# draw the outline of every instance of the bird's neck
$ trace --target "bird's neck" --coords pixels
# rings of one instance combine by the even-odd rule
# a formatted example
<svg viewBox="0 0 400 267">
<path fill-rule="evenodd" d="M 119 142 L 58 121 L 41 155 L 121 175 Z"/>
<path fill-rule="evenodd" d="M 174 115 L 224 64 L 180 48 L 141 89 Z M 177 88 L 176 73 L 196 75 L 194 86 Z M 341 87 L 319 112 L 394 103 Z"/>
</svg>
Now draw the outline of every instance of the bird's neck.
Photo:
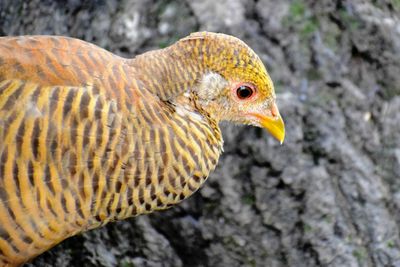
<svg viewBox="0 0 400 267">
<path fill-rule="evenodd" d="M 200 43 L 196 45 L 188 46 L 178 42 L 174 45 L 164 49 L 147 52 L 127 61 L 130 66 L 136 71 L 135 78 L 139 80 L 139 85 L 152 93 L 157 95 L 160 99 L 167 101 L 172 99 L 190 89 L 195 83 L 202 76 L 206 70 L 202 55 L 199 51 Z"/>
</svg>

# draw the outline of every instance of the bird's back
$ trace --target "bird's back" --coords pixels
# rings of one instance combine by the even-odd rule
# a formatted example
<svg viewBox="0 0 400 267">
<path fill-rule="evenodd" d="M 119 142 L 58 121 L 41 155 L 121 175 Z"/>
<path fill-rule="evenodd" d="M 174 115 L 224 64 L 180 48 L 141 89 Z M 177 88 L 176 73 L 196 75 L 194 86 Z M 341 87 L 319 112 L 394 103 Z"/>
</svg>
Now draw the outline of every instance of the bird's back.
<svg viewBox="0 0 400 267">
<path fill-rule="evenodd" d="M 94 45 L 74 38 L 55 36 L 19 36 L 17 37 L 0 37 L 0 80 L 17 79 L 28 80 L 44 86 L 62 85 L 71 86 L 81 86 L 86 83 L 93 82 L 101 83 L 113 81 L 106 81 L 111 78 L 117 82 L 112 75 L 112 71 L 120 71 L 112 68 L 118 68 L 122 59 Z M 111 67 L 111 72 L 107 69 Z"/>
<path fill-rule="evenodd" d="M 104 50 L 83 41 L 63 37 L 29 36 L 25 37 L 0 37 L 0 241 L 0 264 L 24 262 L 31 255 L 55 244 L 78 231 L 80 227 L 91 227 L 96 224 L 92 217 L 101 206 L 92 204 L 104 187 L 106 171 L 115 167 L 113 160 L 117 161 L 112 153 L 105 157 L 106 152 L 115 151 L 123 129 L 121 112 L 117 110 L 118 102 L 109 100 L 111 96 L 119 96 L 118 89 L 129 86 L 124 79 L 118 80 L 113 72 L 118 71 L 121 77 L 123 65 L 121 59 Z M 97 190 L 93 188 L 93 177 L 97 177 Z M 130 91 L 136 89 L 130 85 Z"/>
</svg>

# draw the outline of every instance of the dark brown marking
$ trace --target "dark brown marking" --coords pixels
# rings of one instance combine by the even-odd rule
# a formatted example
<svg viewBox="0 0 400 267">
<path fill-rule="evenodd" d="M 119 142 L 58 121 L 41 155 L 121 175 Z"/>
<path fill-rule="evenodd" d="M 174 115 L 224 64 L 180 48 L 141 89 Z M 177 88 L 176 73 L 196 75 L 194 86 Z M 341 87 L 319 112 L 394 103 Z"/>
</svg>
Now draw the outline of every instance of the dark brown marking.
<svg viewBox="0 0 400 267">
<path fill-rule="evenodd" d="M 8 98 L 6 102 L 3 107 L 3 109 L 7 110 L 11 110 L 17 103 L 18 98 L 21 93 L 21 92 L 24 87 L 24 86 L 22 83 L 18 88 L 14 90 L 14 91 Z"/>
<path fill-rule="evenodd" d="M 59 72 L 54 64 L 52 59 L 48 56 L 46 58 L 46 65 L 50 70 L 51 71 L 52 71 L 54 75 L 58 76 L 62 76 L 62 73 L 59 73 Z"/>
<path fill-rule="evenodd" d="M 50 169 L 48 165 L 47 164 L 44 171 L 44 175 L 43 179 L 45 184 L 49 189 L 50 191 L 54 196 L 55 192 L 55 189 L 53 184 L 51 180 L 51 176 Z"/>
<path fill-rule="evenodd" d="M 8 88 L 11 83 L 11 81 L 9 81 L 5 82 L 1 87 L 0 85 L 0 92 L 2 92 L 6 89 Z"/>
<path fill-rule="evenodd" d="M 87 118 L 88 116 L 88 109 L 90 101 L 90 96 L 88 92 L 86 90 L 82 95 L 81 97 L 79 107 L 80 105 L 81 118 Z"/>
<path fill-rule="evenodd" d="M 0 226 L 0 238 L 5 239 L 3 240 L 8 241 L 10 240 L 10 236 L 8 232 Z"/>
<path fill-rule="evenodd" d="M 146 187 L 150 185 L 151 183 L 151 176 L 147 175 L 150 173 L 146 173 L 145 184 Z"/>
<path fill-rule="evenodd" d="M 11 206 L 10 208 L 8 205 L 7 210 L 9 214 L 13 221 L 14 220 L 15 222 L 16 218 L 15 214 L 11 208 Z"/>
<path fill-rule="evenodd" d="M 144 198 L 144 189 L 141 187 L 139 187 L 138 198 L 140 204 L 143 205 L 145 203 Z"/>
<path fill-rule="evenodd" d="M 119 181 L 117 181 L 115 185 L 115 191 L 118 193 L 121 191 L 122 183 Z"/>
<path fill-rule="evenodd" d="M 12 112 L 12 114 L 7 117 L 9 118 L 5 121 L 4 125 L 7 126 L 11 125 L 15 120 L 17 116 L 17 113 L 16 112 Z"/>
<path fill-rule="evenodd" d="M 155 188 L 156 187 L 152 186 L 150 188 L 150 197 L 153 202 L 157 197 L 156 193 L 155 192 Z"/>
<path fill-rule="evenodd" d="M 135 171 L 134 178 L 133 176 L 134 187 L 137 188 L 139 186 L 140 182 L 140 172 L 138 166 Z"/>
<path fill-rule="evenodd" d="M 45 238 L 44 237 L 42 234 L 39 230 L 36 224 L 33 219 L 29 219 L 29 222 L 35 233 L 37 233 L 41 238 Z"/>
<path fill-rule="evenodd" d="M 68 214 L 69 212 L 66 205 L 66 198 L 64 194 L 62 194 L 61 197 L 61 202 L 64 213 Z"/>
<path fill-rule="evenodd" d="M 31 244 L 33 242 L 32 238 L 29 237 L 29 236 L 23 235 L 25 236 L 21 239 L 26 243 Z"/>
<path fill-rule="evenodd" d="M 6 203 L 8 200 L 8 194 L 6 190 L 2 187 L 0 187 L 0 199 L 2 203 Z"/>
<path fill-rule="evenodd" d="M 32 93 L 31 98 L 31 102 L 33 103 L 37 103 L 39 95 L 40 95 L 40 91 L 42 91 L 37 87 L 36 86 Z"/>
<path fill-rule="evenodd" d="M 37 118 L 34 122 L 34 126 L 32 132 L 31 142 L 32 152 L 35 159 L 38 159 L 39 157 L 39 145 L 40 127 L 40 122 Z"/>
<path fill-rule="evenodd" d="M 83 146 L 85 147 L 89 146 L 90 141 L 91 131 L 90 132 L 91 127 L 90 123 L 86 123 L 85 126 L 83 136 Z"/>
<path fill-rule="evenodd" d="M 83 173 L 80 173 L 80 174 L 78 178 L 78 188 L 79 194 L 81 197 L 81 198 L 85 199 L 86 197 L 84 187 L 84 183 L 85 177 Z"/>
<path fill-rule="evenodd" d="M 54 159 L 56 156 L 56 151 L 58 147 L 58 143 L 56 139 L 52 139 L 50 147 L 50 151 L 49 151 L 50 153 L 53 157 Z"/>
<path fill-rule="evenodd" d="M 166 189 L 168 188 L 164 188 L 163 190 L 163 194 L 166 196 L 167 196 L 171 193 Z"/>
<path fill-rule="evenodd" d="M 93 186 L 94 194 L 97 194 L 99 189 L 99 174 L 96 172 L 94 172 L 93 176 L 93 180 L 92 182 Z"/>
<path fill-rule="evenodd" d="M 63 107 L 63 117 L 66 117 L 68 114 L 70 110 L 75 94 L 74 90 L 70 89 L 68 93 L 65 101 Z"/>
<path fill-rule="evenodd" d="M 57 213 L 55 212 L 53 208 L 49 199 L 46 200 L 46 205 L 47 207 L 54 216 L 54 217 L 58 217 Z"/>
<path fill-rule="evenodd" d="M 15 62 L 13 66 L 16 71 L 17 69 L 17 72 L 22 73 L 24 72 L 24 68 L 22 64 L 18 62 Z"/>
<path fill-rule="evenodd" d="M 61 183 L 61 187 L 64 189 L 68 188 L 69 186 L 69 185 L 66 179 L 65 178 L 61 178 L 60 183 Z"/>
<path fill-rule="evenodd" d="M 100 90 L 97 84 L 94 84 L 92 88 L 92 91 L 94 95 L 96 95 L 100 93 Z M 97 104 L 96 107 L 97 109 Z"/>
<path fill-rule="evenodd" d="M 82 205 L 77 201 L 79 201 L 77 197 L 75 197 L 75 205 L 78 215 L 82 218 L 84 218 L 84 215 L 82 209 Z"/>
<path fill-rule="evenodd" d="M 137 208 L 134 206 L 132 206 L 132 213 L 130 214 L 135 215 L 137 214 Z"/>
<path fill-rule="evenodd" d="M 128 206 L 133 206 L 134 203 L 133 198 L 129 198 L 128 201 Z"/>
<path fill-rule="evenodd" d="M 54 114 L 54 113 L 57 108 L 59 100 L 59 97 L 60 91 L 58 87 L 55 87 L 52 93 L 50 100 L 50 114 Z"/>
<path fill-rule="evenodd" d="M 17 133 L 16 137 L 17 149 L 19 155 L 21 154 L 22 150 L 23 143 L 23 139 L 25 131 L 25 123 L 22 122 L 19 127 Z"/>
<path fill-rule="evenodd" d="M 103 127 L 99 122 L 97 122 L 96 131 L 96 146 L 99 147 L 100 147 L 102 141 Z M 100 156 L 102 156 L 101 154 Z"/>
<path fill-rule="evenodd" d="M 175 175 L 171 173 L 169 173 L 168 176 L 168 180 L 171 185 L 171 186 L 175 188 L 176 186 L 176 182 Z"/>
<path fill-rule="evenodd" d="M 202 180 L 202 178 L 201 177 L 197 175 L 193 175 L 192 177 L 195 182 L 199 184 Z"/>
<path fill-rule="evenodd" d="M 193 156 L 192 157 L 192 159 L 195 154 L 196 154 L 194 150 L 193 146 L 189 145 L 187 146 L 186 147 L 187 151 L 188 149 L 189 155 Z M 192 138 L 191 143 L 193 140 Z"/>
<path fill-rule="evenodd" d="M 179 176 L 179 183 L 182 187 L 183 186 L 186 184 L 186 176 L 179 175 L 178 178 Z"/>
<path fill-rule="evenodd" d="M 190 191 L 194 192 L 195 191 L 198 189 L 195 185 L 194 187 L 189 181 L 187 184 Z"/>
<path fill-rule="evenodd" d="M 27 170 L 28 173 L 27 173 L 29 180 L 31 186 L 35 186 L 34 177 L 34 168 L 32 162 L 33 161 L 28 161 Z"/>
<path fill-rule="evenodd" d="M 19 179 L 19 170 L 17 165 L 15 161 L 13 163 L 13 174 L 14 180 L 16 184 L 16 193 L 19 199 L 20 201 L 21 199 L 21 194 L 19 184 L 20 186 Z"/>
<path fill-rule="evenodd" d="M 37 189 L 36 187 L 36 199 L 37 203 L 41 203 L 41 192 L 38 187 Z"/>
</svg>

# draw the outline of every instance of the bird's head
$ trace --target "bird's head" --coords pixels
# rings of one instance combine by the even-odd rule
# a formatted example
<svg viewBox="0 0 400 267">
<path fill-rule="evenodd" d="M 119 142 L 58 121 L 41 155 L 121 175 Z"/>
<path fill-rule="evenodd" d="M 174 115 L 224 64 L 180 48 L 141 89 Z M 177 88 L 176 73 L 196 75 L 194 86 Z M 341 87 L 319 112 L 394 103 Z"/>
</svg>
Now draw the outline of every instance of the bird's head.
<svg viewBox="0 0 400 267">
<path fill-rule="evenodd" d="M 228 120 L 236 123 L 247 124 L 265 128 L 277 139 L 282 143 L 284 139 L 285 133 L 284 123 L 277 108 L 275 94 L 273 84 L 262 62 L 255 52 L 242 41 L 237 38 L 228 35 L 204 32 L 192 34 L 188 37 L 180 41 L 183 42 L 191 41 L 199 43 L 195 46 L 203 65 L 203 72 L 197 80 L 192 89 L 197 95 L 198 101 L 203 109 L 214 115 L 217 120 Z"/>
</svg>

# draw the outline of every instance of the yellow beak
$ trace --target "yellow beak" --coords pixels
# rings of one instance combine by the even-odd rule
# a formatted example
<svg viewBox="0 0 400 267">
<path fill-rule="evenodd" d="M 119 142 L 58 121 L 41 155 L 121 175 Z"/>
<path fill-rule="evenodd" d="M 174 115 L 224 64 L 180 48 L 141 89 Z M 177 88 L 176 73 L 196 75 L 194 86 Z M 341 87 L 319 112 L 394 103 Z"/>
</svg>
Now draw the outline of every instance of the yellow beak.
<svg viewBox="0 0 400 267">
<path fill-rule="evenodd" d="M 259 116 L 260 123 L 263 128 L 267 129 L 268 132 L 282 144 L 284 140 L 285 136 L 285 126 L 282 118 L 279 114 L 276 117 Z"/>
<path fill-rule="evenodd" d="M 283 120 L 275 103 L 274 102 L 271 106 L 270 110 L 269 110 L 264 114 L 254 113 L 250 114 L 258 119 L 257 120 L 261 127 L 265 128 L 268 132 L 282 144 L 284 140 L 285 136 L 285 126 Z"/>
</svg>

